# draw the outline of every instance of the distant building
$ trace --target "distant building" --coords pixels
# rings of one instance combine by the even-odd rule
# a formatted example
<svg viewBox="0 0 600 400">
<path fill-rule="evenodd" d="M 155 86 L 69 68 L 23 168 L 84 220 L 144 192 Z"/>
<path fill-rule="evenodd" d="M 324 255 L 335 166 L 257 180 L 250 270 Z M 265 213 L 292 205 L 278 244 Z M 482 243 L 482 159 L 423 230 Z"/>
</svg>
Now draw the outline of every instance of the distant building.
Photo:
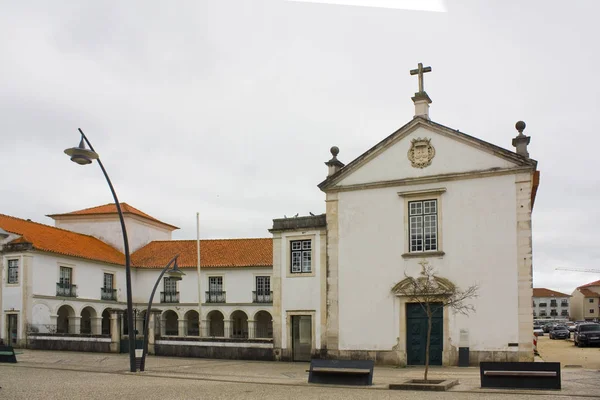
<svg viewBox="0 0 600 400">
<path fill-rule="evenodd" d="M 573 320 L 598 320 L 600 317 L 600 280 L 598 280 L 576 288 L 572 293 L 570 310 L 571 316 Z"/>
<path fill-rule="evenodd" d="M 533 311 L 534 319 L 569 319 L 570 295 L 544 288 L 533 288 Z"/>
</svg>

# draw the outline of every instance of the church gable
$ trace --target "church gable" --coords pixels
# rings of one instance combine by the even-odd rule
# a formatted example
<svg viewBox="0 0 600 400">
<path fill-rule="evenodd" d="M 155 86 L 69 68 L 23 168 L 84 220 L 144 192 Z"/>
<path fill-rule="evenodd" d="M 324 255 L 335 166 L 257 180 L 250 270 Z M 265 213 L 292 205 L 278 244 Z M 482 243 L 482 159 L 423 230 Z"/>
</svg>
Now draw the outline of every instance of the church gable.
<svg viewBox="0 0 600 400">
<path fill-rule="evenodd" d="M 534 161 L 520 155 L 422 118 L 416 118 L 394 133 L 320 184 L 322 190 L 339 187 L 391 181 L 403 179 L 452 174 L 462 174 L 471 172 L 504 170 L 535 165 Z"/>
</svg>

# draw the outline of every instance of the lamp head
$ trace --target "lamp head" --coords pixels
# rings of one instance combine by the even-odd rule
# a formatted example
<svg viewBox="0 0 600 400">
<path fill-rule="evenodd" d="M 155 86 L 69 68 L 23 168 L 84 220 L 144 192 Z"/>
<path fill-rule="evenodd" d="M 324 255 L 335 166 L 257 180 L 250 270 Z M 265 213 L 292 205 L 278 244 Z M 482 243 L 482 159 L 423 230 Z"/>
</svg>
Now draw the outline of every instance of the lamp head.
<svg viewBox="0 0 600 400">
<path fill-rule="evenodd" d="M 93 160 L 99 158 L 98 154 L 93 151 L 86 148 L 83 137 L 82 136 L 79 146 L 77 147 L 66 149 L 64 152 L 71 157 L 71 161 L 72 161 L 80 165 L 84 165 L 91 164 Z"/>
<path fill-rule="evenodd" d="M 178 264 L 176 258 L 173 268 L 167 272 L 167 276 L 172 280 L 176 280 L 177 281 L 182 280 L 182 277 L 185 276 L 185 273 L 179 269 Z"/>
</svg>

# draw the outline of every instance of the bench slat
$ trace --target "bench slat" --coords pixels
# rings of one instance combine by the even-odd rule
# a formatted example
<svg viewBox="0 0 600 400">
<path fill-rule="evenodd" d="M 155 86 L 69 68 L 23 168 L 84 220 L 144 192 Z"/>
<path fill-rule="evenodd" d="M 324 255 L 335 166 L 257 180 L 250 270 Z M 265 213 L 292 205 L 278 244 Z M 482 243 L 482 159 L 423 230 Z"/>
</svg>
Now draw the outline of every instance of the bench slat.
<svg viewBox="0 0 600 400">
<path fill-rule="evenodd" d="M 306 371 L 309 372 L 313 372 L 336 373 L 340 373 L 369 374 L 371 370 L 367 369 L 344 368 L 332 368 L 320 367 L 316 367 Z"/>
<path fill-rule="evenodd" d="M 491 376 L 514 376 L 535 377 L 556 377 L 557 373 L 554 371 L 513 371 L 498 370 L 494 371 L 484 371 L 484 375 Z"/>
</svg>

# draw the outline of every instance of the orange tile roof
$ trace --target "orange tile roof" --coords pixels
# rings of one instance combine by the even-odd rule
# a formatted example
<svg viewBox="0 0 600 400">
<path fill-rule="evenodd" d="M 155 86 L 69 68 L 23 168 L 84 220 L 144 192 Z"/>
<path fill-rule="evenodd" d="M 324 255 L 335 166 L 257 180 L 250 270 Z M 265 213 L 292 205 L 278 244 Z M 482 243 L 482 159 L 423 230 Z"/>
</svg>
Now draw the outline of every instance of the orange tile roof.
<svg viewBox="0 0 600 400">
<path fill-rule="evenodd" d="M 200 240 L 201 256 L 201 267 L 221 268 L 234 267 L 272 267 L 273 253 L 272 238 L 257 238 L 253 239 L 228 239 Z M 163 268 L 175 255 L 180 254 L 178 262 L 180 267 L 197 267 L 197 240 L 173 240 L 171 241 L 154 241 L 132 254 L 132 262 L 134 266 L 145 268 Z"/>
<path fill-rule="evenodd" d="M 0 226 L 3 230 L 22 236 L 10 243 L 31 243 L 34 249 L 65 255 L 116 264 L 124 265 L 124 255 L 116 249 L 94 237 L 77 233 L 62 229 L 2 214 L 0 214 Z"/>
<path fill-rule="evenodd" d="M 46 215 L 51 218 L 63 216 L 86 215 L 95 215 L 118 214 L 117 209 L 115 203 L 108 203 L 108 204 L 75 211 L 66 213 Z M 124 215 L 129 214 L 133 214 L 171 227 L 175 229 L 179 229 L 178 227 L 165 223 L 149 215 L 126 203 L 120 202 L 121 208 Z"/>
<path fill-rule="evenodd" d="M 578 288 L 584 288 L 594 286 L 600 286 L 600 280 L 597 281 L 595 281 L 581 286 Z"/>
<path fill-rule="evenodd" d="M 586 297 L 600 297 L 600 294 L 597 293 L 592 291 L 592 290 L 585 288 L 581 287 L 577 289 Z"/>
<path fill-rule="evenodd" d="M 555 291 L 545 288 L 533 288 L 533 297 L 570 297 L 570 295 Z"/>
</svg>

